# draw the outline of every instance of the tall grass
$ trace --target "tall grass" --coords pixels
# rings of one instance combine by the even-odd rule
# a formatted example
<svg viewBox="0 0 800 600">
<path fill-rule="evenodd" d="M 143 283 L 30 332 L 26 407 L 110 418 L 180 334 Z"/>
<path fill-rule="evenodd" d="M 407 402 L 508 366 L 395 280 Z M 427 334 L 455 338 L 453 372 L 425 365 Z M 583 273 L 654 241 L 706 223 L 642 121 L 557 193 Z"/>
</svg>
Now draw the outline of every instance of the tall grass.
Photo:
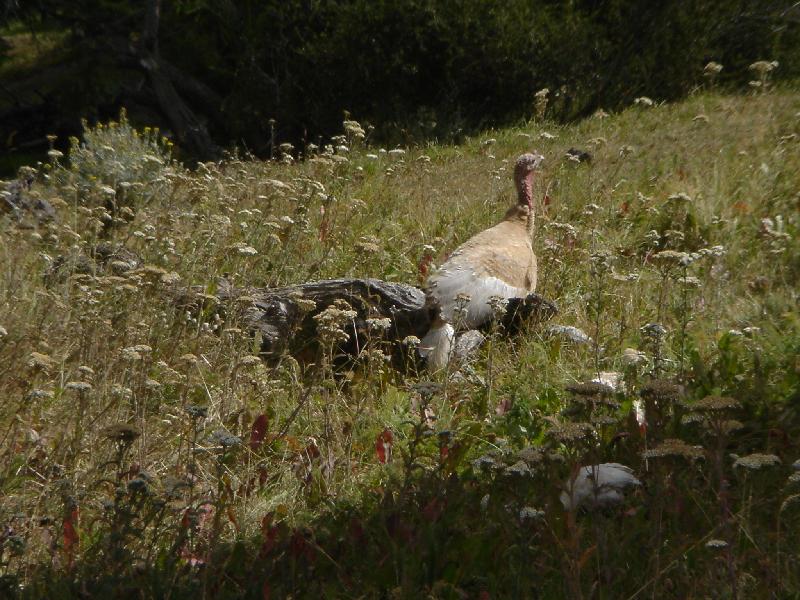
<svg viewBox="0 0 800 600">
<path fill-rule="evenodd" d="M 125 120 L 88 130 L 67 156 L 36 168 L 31 193 L 56 207 L 57 220 L 22 229 L 7 216 L 0 233 L 0 502 L 2 583 L 12 596 L 251 597 L 556 597 L 760 597 L 799 594 L 797 485 L 800 322 L 797 316 L 800 96 L 789 88 L 744 96 L 698 95 L 678 104 L 636 107 L 567 127 L 540 120 L 489 133 L 458 146 L 396 150 L 371 148 L 352 137 L 352 122 L 337 148 L 304 149 L 307 160 L 264 162 L 236 156 L 189 171 L 170 159 L 170 148 L 155 131 L 135 132 Z M 275 286 L 328 277 L 372 277 L 418 284 L 425 255 L 439 263 L 460 241 L 497 220 L 512 199 L 510 166 L 517 155 L 535 147 L 547 160 L 535 184 L 538 217 L 534 243 L 541 267 L 538 292 L 560 305 L 558 324 L 578 327 L 592 339 L 584 344 L 541 326 L 512 337 L 497 335 L 456 377 L 434 384 L 413 370 L 397 371 L 387 363 L 380 322 L 351 371 L 334 372 L 329 352 L 303 362 L 289 356 L 266 365 L 242 318 L 250 300 L 246 296 L 218 311 L 218 277 L 242 287 Z M 558 494 L 580 465 L 624 462 L 644 484 L 617 509 L 565 511 Z M 613 390 L 565 386 L 598 378 L 619 380 Z M 575 162 L 564 155 L 571 146 L 592 153 L 591 162 Z"/>
</svg>

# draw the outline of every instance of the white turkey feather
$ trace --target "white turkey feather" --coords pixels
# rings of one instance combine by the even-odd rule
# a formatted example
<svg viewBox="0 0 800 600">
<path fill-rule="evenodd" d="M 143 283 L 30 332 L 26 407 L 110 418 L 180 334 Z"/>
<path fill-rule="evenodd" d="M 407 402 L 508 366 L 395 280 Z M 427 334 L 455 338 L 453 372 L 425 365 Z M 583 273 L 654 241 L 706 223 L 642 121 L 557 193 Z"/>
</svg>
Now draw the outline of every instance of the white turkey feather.
<svg viewBox="0 0 800 600">
<path fill-rule="evenodd" d="M 565 485 L 565 490 L 560 497 L 562 503 L 567 510 L 575 510 L 583 506 L 591 508 L 602 508 L 620 504 L 624 499 L 623 491 L 631 487 L 641 486 L 641 482 L 634 476 L 631 468 L 618 463 L 605 463 L 597 465 L 582 467 L 574 480 L 568 480 Z"/>
<path fill-rule="evenodd" d="M 444 267 L 431 278 L 429 286 L 429 294 L 439 305 L 442 319 L 455 323 L 461 328 L 476 328 L 490 320 L 494 314 L 489 301 L 494 296 L 507 299 L 527 296 L 525 289 L 512 286 L 498 278 L 486 275 L 481 276 L 468 266 L 455 265 Z M 455 314 L 460 302 L 455 298 L 460 294 L 468 294 L 470 298 L 465 307 L 467 313 L 462 316 Z"/>
<path fill-rule="evenodd" d="M 448 364 L 452 350 L 455 336 L 455 331 L 452 324 L 440 321 L 433 325 L 421 341 L 418 350 L 420 356 L 427 359 L 427 363 L 429 367 L 435 370 L 442 369 Z"/>
</svg>

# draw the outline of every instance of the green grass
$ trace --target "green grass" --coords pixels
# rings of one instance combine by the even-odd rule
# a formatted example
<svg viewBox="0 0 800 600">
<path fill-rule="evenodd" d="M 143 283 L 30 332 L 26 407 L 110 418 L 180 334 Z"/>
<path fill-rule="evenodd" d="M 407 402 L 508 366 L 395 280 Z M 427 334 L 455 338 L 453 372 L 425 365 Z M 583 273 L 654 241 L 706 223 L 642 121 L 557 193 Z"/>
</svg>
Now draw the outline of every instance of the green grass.
<svg viewBox="0 0 800 600">
<path fill-rule="evenodd" d="M 9 590 L 22 597 L 72 597 L 83 589 L 94 595 L 150 597 L 286 597 L 522 597 L 793 597 L 799 594 L 797 482 L 789 481 L 800 432 L 800 321 L 797 316 L 800 139 L 800 94 L 790 87 L 750 96 L 697 95 L 679 104 L 640 108 L 567 126 L 533 122 L 471 139 L 461 146 L 416 148 L 395 156 L 353 142 L 345 160 L 323 156 L 293 165 L 234 158 L 188 171 L 172 161 L 157 131 L 134 132 L 126 121 L 86 132 L 85 144 L 38 172 L 33 192 L 58 208 L 56 223 L 20 229 L 7 218 L 0 231 L 0 453 L 0 520 L 6 525 L 0 567 Z M 431 245 L 438 263 L 465 238 L 498 220 L 513 197 L 509 168 L 519 154 L 534 148 L 546 156 L 535 186 L 538 216 L 534 244 L 541 266 L 538 291 L 561 307 L 555 322 L 582 328 L 594 341 L 579 346 L 533 327 L 512 338 L 495 334 L 461 379 L 451 380 L 428 402 L 410 387 L 429 376 L 394 371 L 381 357 L 387 343 L 376 338 L 351 372 L 332 374 L 325 356 L 308 365 L 285 356 L 275 368 L 252 359 L 258 344 L 242 328 L 242 306 L 227 307 L 222 322 L 211 307 L 197 315 L 175 307 L 174 291 L 191 284 L 213 294 L 223 273 L 237 286 L 274 286 L 328 277 L 372 277 L 419 284 L 418 262 Z M 610 461 L 629 464 L 644 484 L 618 511 L 590 514 L 565 512 L 557 496 L 575 466 Z M 85 254 L 100 240 L 123 244 L 144 262 L 132 271 L 113 263 L 86 274 L 53 269 L 58 257 Z M 602 372 L 619 372 L 626 383 L 613 410 L 581 406 L 564 387 Z M 649 425 L 644 434 L 631 415 L 632 406 L 653 378 L 681 385 L 658 400 L 644 397 Z M 642 457 L 669 437 L 703 447 L 702 461 L 676 456 Z M 775 454 L 781 464 L 751 471 L 735 465 L 732 455 Z M 739 408 L 701 413 L 691 406 L 708 395 L 732 396 Z M 524 477 L 508 470 L 530 446 L 544 455 Z M 592 435 L 569 438 L 556 425 L 588 421 Z M 592 163 L 575 164 L 563 157 L 570 146 L 591 151 Z M 252 425 L 260 414 L 267 422 L 263 443 L 249 446 Z M 375 446 L 391 432 L 391 459 L 383 465 Z M 487 472 L 472 463 L 488 453 L 496 465 Z M 662 323 L 666 336 L 647 336 L 647 323 Z M 630 348 L 642 351 L 642 364 L 625 363 Z M 543 511 L 539 518 L 520 519 L 524 507 Z"/>
</svg>

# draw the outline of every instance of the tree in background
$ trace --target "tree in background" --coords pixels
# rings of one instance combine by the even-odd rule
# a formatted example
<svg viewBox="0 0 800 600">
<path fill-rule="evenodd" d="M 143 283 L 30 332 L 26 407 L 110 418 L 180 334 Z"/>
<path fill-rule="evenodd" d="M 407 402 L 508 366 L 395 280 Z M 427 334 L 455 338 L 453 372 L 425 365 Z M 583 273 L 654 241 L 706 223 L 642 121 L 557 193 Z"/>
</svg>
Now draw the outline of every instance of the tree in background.
<svg viewBox="0 0 800 600">
<path fill-rule="evenodd" d="M 109 118 L 125 105 L 133 119 L 161 126 L 174 137 L 187 156 L 203 159 L 219 157 L 220 147 L 236 146 L 262 156 L 270 156 L 275 138 L 301 145 L 339 131 L 344 109 L 378 127 L 373 135 L 385 142 L 405 142 L 434 138 L 447 142 L 462 133 L 532 115 L 535 91 L 546 87 L 551 90 L 547 117 L 565 121 L 587 115 L 602 106 L 613 109 L 642 94 L 661 99 L 678 98 L 700 83 L 703 65 L 713 59 L 725 65 L 720 82 L 735 85 L 748 80 L 747 65 L 758 59 L 779 60 L 781 77 L 796 77 L 800 68 L 800 10 L 787 0 L 728 1 L 562 0 L 488 3 L 477 0 L 287 0 L 281 3 L 252 0 L 148 0 L 139 4 L 115 0 L 29 0 L 24 3 L 6 0 L 3 14 L 8 34 L 2 51 L 0 129 L 6 152 L 47 147 L 46 134 L 78 134 L 80 118 Z M 15 40 L 25 36 L 41 39 L 55 35 L 60 43 L 36 60 L 14 67 Z"/>
</svg>

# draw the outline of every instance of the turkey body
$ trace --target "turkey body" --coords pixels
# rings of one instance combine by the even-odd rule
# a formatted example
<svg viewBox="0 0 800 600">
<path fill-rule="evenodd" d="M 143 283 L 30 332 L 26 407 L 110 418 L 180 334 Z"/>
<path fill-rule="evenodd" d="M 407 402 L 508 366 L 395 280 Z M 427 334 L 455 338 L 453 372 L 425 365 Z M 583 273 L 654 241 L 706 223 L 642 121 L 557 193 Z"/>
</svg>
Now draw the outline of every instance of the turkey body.
<svg viewBox="0 0 800 600">
<path fill-rule="evenodd" d="M 501 222 L 475 235 L 456 249 L 427 282 L 426 294 L 430 305 L 437 311 L 432 326 L 420 345 L 420 354 L 427 358 L 428 367 L 434 371 L 447 365 L 457 329 L 475 329 L 494 317 L 493 297 L 504 299 L 524 297 L 535 290 L 537 281 L 537 262 L 532 245 L 534 218 L 532 203 L 532 172 L 543 158 L 535 154 L 524 154 L 517 160 L 515 174 L 519 202 L 509 208 Z"/>
<path fill-rule="evenodd" d="M 574 479 L 568 480 L 565 485 L 565 491 L 561 493 L 560 500 L 566 510 L 576 510 L 582 507 L 591 509 L 598 508 L 607 508 L 620 504 L 624 501 L 624 493 L 627 489 L 641 486 L 641 482 L 633 475 L 633 470 L 626 466 L 618 463 L 605 463 L 597 465 L 582 467 Z"/>
</svg>

